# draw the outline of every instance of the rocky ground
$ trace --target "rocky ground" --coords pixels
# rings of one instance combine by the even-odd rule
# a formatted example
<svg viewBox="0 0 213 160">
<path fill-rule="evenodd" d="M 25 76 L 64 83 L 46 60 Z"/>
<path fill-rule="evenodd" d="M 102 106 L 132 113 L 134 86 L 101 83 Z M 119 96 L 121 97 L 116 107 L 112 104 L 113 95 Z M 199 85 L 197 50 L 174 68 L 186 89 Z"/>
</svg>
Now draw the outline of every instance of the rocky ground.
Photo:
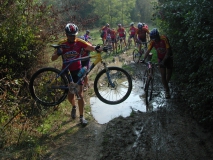
<svg viewBox="0 0 213 160">
<path fill-rule="evenodd" d="M 77 120 L 68 122 L 68 124 L 63 127 L 60 134 L 49 146 L 48 151 L 50 152 L 41 159 L 58 160 L 174 160 L 172 159 L 181 160 L 209 160 L 213 159 L 213 136 L 212 132 L 207 131 L 197 124 L 189 115 L 187 111 L 187 106 L 178 98 L 172 95 L 172 99 L 166 100 L 162 97 L 160 97 L 162 103 L 155 110 L 149 109 L 147 112 L 133 111 L 131 115 L 125 118 L 119 117 L 112 120 L 106 124 L 102 125 L 99 124 L 90 116 L 89 124 L 85 127 L 80 126 Z M 132 60 L 125 56 L 120 58 L 128 63 Z"/>
</svg>

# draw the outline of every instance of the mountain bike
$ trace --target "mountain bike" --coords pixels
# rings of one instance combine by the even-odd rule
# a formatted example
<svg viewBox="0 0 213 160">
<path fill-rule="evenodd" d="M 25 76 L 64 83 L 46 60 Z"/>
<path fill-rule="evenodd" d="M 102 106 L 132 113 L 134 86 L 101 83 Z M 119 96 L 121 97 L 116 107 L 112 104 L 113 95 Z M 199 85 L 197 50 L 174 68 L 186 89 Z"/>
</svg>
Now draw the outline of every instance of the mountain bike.
<svg viewBox="0 0 213 160">
<path fill-rule="evenodd" d="M 156 76 L 155 75 L 156 70 L 159 70 L 159 64 L 155 63 L 153 63 L 151 62 L 152 54 L 150 53 L 148 57 L 148 61 L 146 62 L 142 62 L 145 64 L 146 68 L 144 72 L 144 74 L 142 78 L 143 86 L 145 93 L 145 101 L 147 106 L 152 99 L 153 97 L 153 94 L 158 94 L 159 89 L 157 85 L 159 84 L 155 83 L 154 84 Z"/>
<path fill-rule="evenodd" d="M 148 42 L 142 42 L 138 40 L 136 42 L 136 46 L 139 46 L 139 44 L 143 44 L 141 46 L 141 51 L 140 53 L 138 49 L 134 49 L 132 55 L 133 53 L 133 61 L 136 63 L 138 63 L 140 60 L 143 54 L 145 54 L 146 50 L 147 52 L 147 46 L 146 48 L 147 45 L 146 44 L 150 43 Z"/>
<path fill-rule="evenodd" d="M 43 105 L 48 106 L 54 106 L 59 104 L 64 101 L 68 94 L 70 92 L 76 95 L 77 99 L 81 98 L 78 94 L 79 89 L 79 85 L 86 75 L 88 75 L 91 71 L 100 61 L 104 68 L 96 76 L 94 82 L 94 91 L 96 95 L 102 102 L 113 105 L 118 104 L 122 102 L 127 99 L 130 94 L 132 90 L 132 81 L 131 77 L 128 72 L 121 68 L 117 67 L 107 67 L 106 63 L 102 60 L 101 53 L 97 52 L 97 54 L 83 57 L 75 58 L 71 59 L 67 61 L 63 60 L 63 64 L 67 64 L 65 68 L 61 70 L 51 67 L 42 68 L 35 72 L 30 79 L 29 88 L 32 98 L 37 102 Z M 87 60 L 91 58 L 94 58 L 94 61 L 87 70 L 85 74 L 79 79 L 77 83 L 74 83 L 72 77 L 70 73 L 69 66 L 74 62 L 78 61 Z M 64 46 L 58 45 L 50 45 L 57 49 Z M 103 52 L 107 50 L 107 48 L 103 48 Z"/>
</svg>

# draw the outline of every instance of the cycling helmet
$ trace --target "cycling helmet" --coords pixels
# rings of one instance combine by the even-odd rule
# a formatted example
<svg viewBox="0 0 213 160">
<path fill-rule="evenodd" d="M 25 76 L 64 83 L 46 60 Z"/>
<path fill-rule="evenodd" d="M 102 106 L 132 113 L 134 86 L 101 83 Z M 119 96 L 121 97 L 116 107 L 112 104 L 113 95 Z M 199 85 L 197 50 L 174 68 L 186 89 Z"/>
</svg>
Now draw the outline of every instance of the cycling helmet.
<svg viewBox="0 0 213 160">
<path fill-rule="evenodd" d="M 65 31 L 68 36 L 73 35 L 77 35 L 78 33 L 78 28 L 75 24 L 71 23 L 68 23 L 65 28 Z"/>
<path fill-rule="evenodd" d="M 107 22 L 106 27 L 109 27 L 109 24 Z"/>
<path fill-rule="evenodd" d="M 145 26 L 145 23 L 142 23 L 142 26 Z"/>
<path fill-rule="evenodd" d="M 134 22 L 132 22 L 131 21 L 130 26 L 133 26 L 134 24 Z"/>
<path fill-rule="evenodd" d="M 153 31 L 150 32 L 150 39 L 157 39 L 155 38 L 159 37 L 159 33 L 157 29 L 155 28 L 151 30 Z"/>
<path fill-rule="evenodd" d="M 121 24 L 118 24 L 118 27 L 121 27 Z"/>
<path fill-rule="evenodd" d="M 143 26 L 142 23 L 139 22 L 138 25 L 138 29 L 142 29 Z"/>
<path fill-rule="evenodd" d="M 91 32 L 88 30 L 86 30 L 86 33 L 89 34 Z"/>
</svg>

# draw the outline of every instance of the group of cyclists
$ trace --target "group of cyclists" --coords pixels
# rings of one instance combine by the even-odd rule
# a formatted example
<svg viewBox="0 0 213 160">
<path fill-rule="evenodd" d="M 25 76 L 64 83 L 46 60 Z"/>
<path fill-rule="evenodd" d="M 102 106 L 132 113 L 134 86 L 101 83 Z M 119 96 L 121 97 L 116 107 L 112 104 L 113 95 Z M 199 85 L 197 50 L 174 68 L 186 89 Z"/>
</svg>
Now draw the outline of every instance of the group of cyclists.
<svg viewBox="0 0 213 160">
<path fill-rule="evenodd" d="M 139 42 L 147 42 L 147 40 L 149 40 L 149 33 L 148 25 L 144 23 L 139 22 L 136 28 L 134 25 L 134 22 L 131 22 L 128 30 L 126 30 L 122 24 L 118 24 L 118 29 L 110 28 L 110 26 L 108 23 L 100 29 L 101 35 L 102 40 L 104 45 L 108 42 L 110 41 L 111 45 L 112 43 L 112 48 L 114 53 L 117 52 L 117 44 L 119 41 L 123 41 L 126 49 L 127 49 L 131 40 L 132 39 L 133 39 L 135 47 L 137 46 L 136 43 Z M 141 44 L 143 43 L 137 43 L 139 44 L 138 47 L 140 53 L 141 51 Z M 128 38 L 127 41 L 126 43 L 126 38 Z"/>
<path fill-rule="evenodd" d="M 101 29 L 101 36 L 104 45 L 107 41 L 109 36 L 110 38 L 111 36 L 111 41 L 113 49 L 114 52 L 115 48 L 117 53 L 117 43 L 119 40 L 123 40 L 126 48 L 127 49 L 126 37 L 128 33 L 129 34 L 128 39 L 128 44 L 132 38 L 133 40 L 136 48 L 136 44 L 137 44 L 139 52 L 142 56 L 141 47 L 143 43 L 147 49 L 147 50 L 144 55 L 144 59 L 139 62 L 143 63 L 148 56 L 154 46 L 155 50 L 156 48 L 158 61 L 160 65 L 159 69 L 161 74 L 162 81 L 165 91 L 165 98 L 170 98 L 170 93 L 168 84 L 171 78 L 173 65 L 172 51 L 171 46 L 168 39 L 165 35 L 160 35 L 158 31 L 159 30 L 155 28 L 150 31 L 147 24 L 139 22 L 135 28 L 134 23 L 135 22 L 131 22 L 130 24 L 130 28 L 126 31 L 124 27 L 120 24 L 118 24 L 118 29 L 116 30 L 112 28 L 113 29 L 111 29 L 109 24 L 108 23 L 104 26 Z M 149 44 L 147 47 L 147 42 L 149 42 Z"/>
<path fill-rule="evenodd" d="M 147 42 L 147 34 L 150 41 L 147 51 L 144 55 L 144 59 L 140 62 L 144 62 L 152 48 L 154 47 L 157 52 L 158 62 L 161 64 L 159 68 L 161 75 L 166 95 L 165 98 L 170 98 L 169 88 L 168 83 L 171 77 L 173 64 L 172 51 L 169 41 L 167 37 L 159 34 L 158 29 L 154 28 L 149 32 L 148 26 L 144 23 L 139 22 L 136 28 L 132 22 L 128 31 L 126 32 L 125 28 L 120 24 L 118 24 L 118 30 L 111 29 L 108 23 L 103 27 L 101 29 L 101 35 L 104 45 L 109 35 L 112 43 L 116 49 L 118 40 L 123 40 L 127 49 L 126 38 L 127 33 L 129 34 L 128 41 L 133 38 L 135 46 L 138 41 Z M 88 40 L 92 38 L 89 35 L 90 31 L 88 29 L 85 35 L 77 38 L 78 31 L 78 27 L 73 23 L 68 23 L 65 27 L 66 38 L 58 43 L 61 45 L 66 46 L 61 48 L 60 50 L 55 50 L 51 58 L 54 62 L 60 55 L 64 61 L 65 57 L 72 58 L 77 58 L 81 56 L 86 56 L 90 54 L 88 52 L 97 51 L 96 47 L 91 44 Z M 88 86 L 88 79 L 84 79 L 81 83 L 79 87 L 79 94 L 81 98 L 78 101 L 80 124 L 85 125 L 88 124 L 83 115 L 84 113 L 84 104 L 83 91 L 85 86 L 89 87 Z M 89 61 L 82 63 L 81 61 L 77 61 L 70 65 L 69 68 L 75 84 L 79 80 L 78 74 L 82 67 L 86 66 L 87 70 L 89 67 Z M 68 99 L 72 107 L 71 112 L 71 116 L 74 120 L 76 117 L 76 110 L 77 106 L 75 100 L 75 95 L 69 91 Z M 97 50 L 101 53 L 101 48 Z M 66 67 L 63 64 L 62 68 Z M 139 46 L 139 52 L 140 50 L 140 44 Z"/>
</svg>

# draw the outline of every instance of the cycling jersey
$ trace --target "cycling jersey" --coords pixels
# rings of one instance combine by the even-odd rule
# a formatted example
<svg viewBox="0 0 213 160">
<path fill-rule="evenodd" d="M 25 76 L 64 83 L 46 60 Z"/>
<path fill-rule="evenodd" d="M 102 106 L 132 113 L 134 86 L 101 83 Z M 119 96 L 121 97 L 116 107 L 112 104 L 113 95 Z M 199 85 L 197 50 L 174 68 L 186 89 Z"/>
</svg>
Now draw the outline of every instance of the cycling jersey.
<svg viewBox="0 0 213 160">
<path fill-rule="evenodd" d="M 125 37 L 125 29 L 122 27 L 117 29 L 117 34 L 118 32 L 119 37 Z"/>
<path fill-rule="evenodd" d="M 84 40 L 87 41 L 92 38 L 88 35 L 86 33 L 84 36 Z"/>
<path fill-rule="evenodd" d="M 101 31 L 101 37 L 105 39 L 106 39 L 106 35 L 108 28 L 107 26 L 103 26 L 101 29 L 102 33 Z"/>
<path fill-rule="evenodd" d="M 132 36 L 136 34 L 137 30 L 137 28 L 133 26 L 131 28 L 130 26 L 129 33 L 130 31 L 130 36 Z"/>
<path fill-rule="evenodd" d="M 150 34 L 148 33 L 150 33 L 149 30 L 144 27 L 142 29 L 138 29 L 136 33 L 137 33 L 139 39 L 146 39 L 146 33 Z"/>
<path fill-rule="evenodd" d="M 163 35 L 160 36 L 160 41 L 158 42 L 154 41 L 156 40 L 151 40 L 149 44 L 148 49 L 148 50 L 152 51 L 150 50 L 154 47 L 156 49 L 158 58 L 159 61 L 163 60 L 163 59 L 166 54 L 166 51 L 168 48 L 169 52 L 169 56 L 173 55 L 172 54 L 171 50 L 171 46 L 170 45 L 167 37 Z"/>
<path fill-rule="evenodd" d="M 111 30 L 110 34 L 111 38 L 111 39 L 115 39 L 116 37 L 116 31 L 115 30 Z"/>
<path fill-rule="evenodd" d="M 78 38 L 76 38 L 74 43 L 71 43 L 66 40 L 64 40 L 58 43 L 61 45 L 63 45 L 62 48 L 62 57 L 63 61 L 67 61 L 73 59 L 79 58 L 80 56 L 81 50 L 82 48 L 86 48 L 87 46 L 92 45 L 83 40 Z M 75 61 L 77 62 L 73 62 L 69 67 L 70 71 L 72 71 L 79 70 L 81 67 L 81 61 Z M 62 68 L 65 68 L 66 64 L 63 64 Z"/>
</svg>

